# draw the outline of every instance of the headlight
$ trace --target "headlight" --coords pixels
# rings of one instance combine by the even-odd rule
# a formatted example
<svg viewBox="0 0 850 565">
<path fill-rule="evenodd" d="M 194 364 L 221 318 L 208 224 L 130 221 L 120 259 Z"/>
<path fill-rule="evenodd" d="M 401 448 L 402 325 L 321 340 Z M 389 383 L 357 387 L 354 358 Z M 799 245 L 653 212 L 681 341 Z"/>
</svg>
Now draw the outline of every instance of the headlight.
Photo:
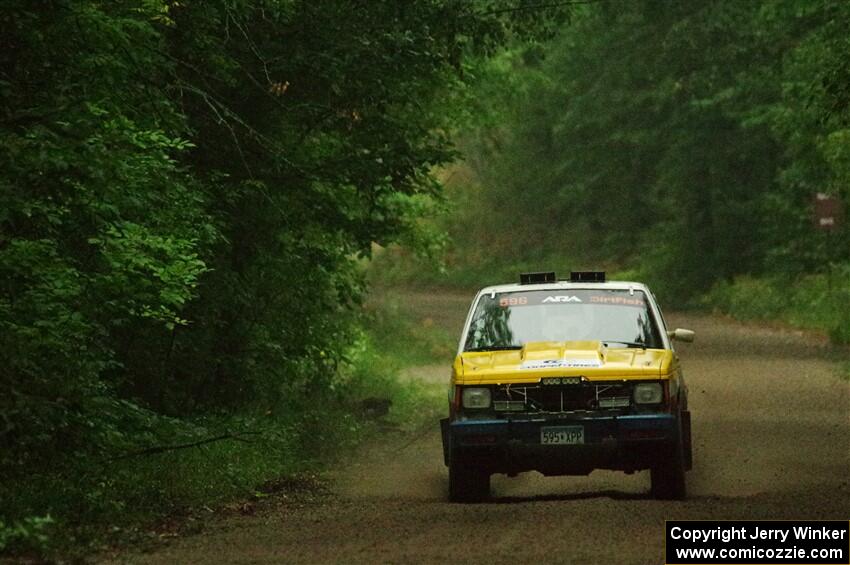
<svg viewBox="0 0 850 565">
<path fill-rule="evenodd" d="M 488 408 L 491 403 L 491 392 L 489 388 L 484 388 L 472 387 L 470 388 L 464 388 L 462 394 L 462 402 L 464 408 L 477 409 Z"/>
<path fill-rule="evenodd" d="M 663 401 L 663 391 L 660 383 L 641 383 L 634 386 L 634 399 L 636 404 L 657 404 Z"/>
</svg>

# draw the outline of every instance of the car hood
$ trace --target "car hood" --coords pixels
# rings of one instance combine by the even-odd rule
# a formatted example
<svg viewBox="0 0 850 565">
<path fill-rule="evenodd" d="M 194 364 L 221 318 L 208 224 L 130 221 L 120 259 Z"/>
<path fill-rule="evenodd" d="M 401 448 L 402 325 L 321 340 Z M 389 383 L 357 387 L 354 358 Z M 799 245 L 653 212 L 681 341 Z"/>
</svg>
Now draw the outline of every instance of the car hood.
<svg viewBox="0 0 850 565">
<path fill-rule="evenodd" d="M 608 348 L 599 341 L 566 341 L 562 342 L 533 342 L 525 344 L 521 350 L 482 352 L 465 352 L 459 355 L 455 361 L 454 372 L 456 384 L 491 384 L 529 382 L 538 382 L 542 377 L 559 376 L 582 376 L 590 380 L 611 380 L 661 378 L 668 378 L 673 358 L 672 351 L 662 349 Z"/>
</svg>

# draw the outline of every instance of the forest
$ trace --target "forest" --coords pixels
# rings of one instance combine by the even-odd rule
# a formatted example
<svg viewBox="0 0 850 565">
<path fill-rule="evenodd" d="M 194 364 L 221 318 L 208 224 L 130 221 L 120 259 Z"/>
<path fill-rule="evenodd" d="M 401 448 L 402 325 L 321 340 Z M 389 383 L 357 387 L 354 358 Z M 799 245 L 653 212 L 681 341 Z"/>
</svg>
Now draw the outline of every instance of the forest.
<svg viewBox="0 0 850 565">
<path fill-rule="evenodd" d="M 777 319 L 829 332 L 836 343 L 850 342 L 850 230 L 845 222 L 850 182 L 850 63 L 850 6 L 846 2 L 785 0 L 765 2 L 706 1 L 702 2 L 637 1 L 603 2 L 574 8 L 572 20 L 553 41 L 509 49 L 483 66 L 475 86 L 481 123 L 458 139 L 467 159 L 449 175 L 449 211 L 436 224 L 452 236 L 439 281 L 477 282 L 493 272 L 511 280 L 521 268 L 596 266 L 648 283 L 670 304 L 713 308 L 749 318 Z M 818 197 L 835 202 L 835 222 L 822 227 L 815 215 Z"/>
<path fill-rule="evenodd" d="M 364 427 L 350 401 L 394 384 L 379 355 L 394 355 L 371 336 L 363 306 L 370 287 L 390 281 L 471 287 L 513 279 L 520 268 L 598 267 L 651 284 L 669 307 L 707 308 L 747 318 L 773 319 L 828 333 L 837 344 L 850 341 L 850 223 L 841 220 L 850 201 L 850 4 L 841 0 L 612 0 L 608 1 L 458 0 L 7 0 L 0 12 L 0 343 L 0 551 L 43 551 L 94 540 L 105 527 L 153 519 L 177 508 L 253 493 L 267 480 L 310 467 L 333 440 L 355 441 Z M 839 202 L 835 225 L 817 226 L 812 213 L 819 193 Z"/>
</svg>

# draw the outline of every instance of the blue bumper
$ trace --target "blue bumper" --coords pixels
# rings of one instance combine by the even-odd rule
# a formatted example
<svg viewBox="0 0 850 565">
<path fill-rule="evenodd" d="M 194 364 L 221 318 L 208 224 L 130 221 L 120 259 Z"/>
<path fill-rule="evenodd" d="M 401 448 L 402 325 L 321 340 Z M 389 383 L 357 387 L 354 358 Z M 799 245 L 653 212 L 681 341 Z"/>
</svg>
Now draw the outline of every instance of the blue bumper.
<svg viewBox="0 0 850 565">
<path fill-rule="evenodd" d="M 455 457 L 470 461 L 495 473 L 513 473 L 536 470 L 546 475 L 586 474 L 598 468 L 634 471 L 649 468 L 657 461 L 663 460 L 679 437 L 679 421 L 675 415 L 663 413 L 607 416 L 486 419 L 442 420 L 442 425 L 445 462 Z M 576 445 L 553 445 L 541 443 L 541 429 L 554 426 L 580 426 L 583 430 L 583 443 Z"/>
</svg>

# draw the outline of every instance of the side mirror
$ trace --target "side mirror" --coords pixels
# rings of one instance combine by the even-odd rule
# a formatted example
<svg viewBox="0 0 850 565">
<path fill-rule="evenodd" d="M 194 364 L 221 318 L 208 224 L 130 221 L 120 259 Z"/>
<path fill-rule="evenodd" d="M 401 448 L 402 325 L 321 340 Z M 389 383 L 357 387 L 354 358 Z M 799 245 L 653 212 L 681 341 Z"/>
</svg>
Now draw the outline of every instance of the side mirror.
<svg viewBox="0 0 850 565">
<path fill-rule="evenodd" d="M 695 333 L 694 331 L 686 329 L 677 328 L 677 329 L 667 332 L 669 338 L 673 340 L 685 342 L 689 343 L 694 341 Z"/>
</svg>

